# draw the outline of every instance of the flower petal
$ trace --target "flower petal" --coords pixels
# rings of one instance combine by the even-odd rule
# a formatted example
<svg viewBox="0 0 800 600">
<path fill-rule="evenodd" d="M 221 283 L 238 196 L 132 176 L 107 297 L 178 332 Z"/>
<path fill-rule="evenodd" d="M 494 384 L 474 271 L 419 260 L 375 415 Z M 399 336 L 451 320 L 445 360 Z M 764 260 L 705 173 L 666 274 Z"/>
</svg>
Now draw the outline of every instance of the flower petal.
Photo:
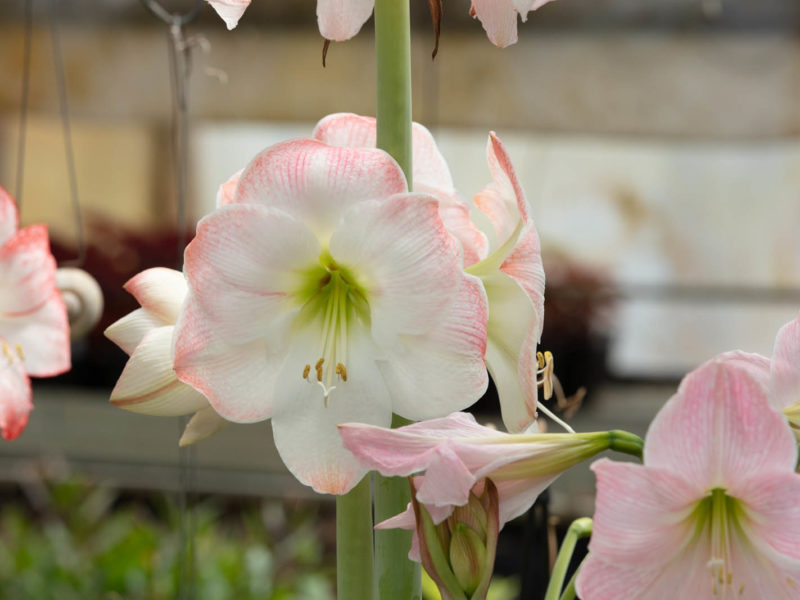
<svg viewBox="0 0 800 600">
<path fill-rule="evenodd" d="M 24 364 L 28 375 L 36 377 L 51 377 L 68 371 L 71 366 L 70 357 L 71 353 L 68 318 L 64 301 L 59 291 L 53 287 L 50 297 L 34 311 L 0 319 L 0 336 L 10 344 L 21 348 L 24 358 Z"/>
<path fill-rule="evenodd" d="M 197 411 L 186 426 L 182 435 L 179 441 L 179 446 L 183 447 L 194 444 L 207 438 L 216 433 L 226 426 L 229 422 L 220 416 L 210 405 Z"/>
<path fill-rule="evenodd" d="M 30 381 L 25 372 L 24 366 L 19 358 L 12 355 L 10 356 L 0 356 L 0 431 L 4 439 L 11 440 L 17 437 L 26 426 L 29 414 L 33 407 L 31 400 L 32 393 Z"/>
<path fill-rule="evenodd" d="M 202 393 L 221 416 L 230 421 L 239 422 L 254 422 L 269 418 L 272 412 L 275 381 L 285 360 L 286 332 L 273 327 L 274 336 L 267 339 L 260 338 L 244 343 L 219 339 L 215 322 L 204 313 L 191 292 L 176 327 L 175 340 L 174 368 L 179 379 Z"/>
<path fill-rule="evenodd" d="M 336 41 L 344 41 L 356 35 L 370 16 L 374 7 L 374 0 L 317 0 L 317 14 L 320 33 L 326 39 Z"/>
<path fill-rule="evenodd" d="M 160 416 L 175 416 L 188 414 L 208 406 L 208 402 L 204 396 L 189 386 L 178 381 L 172 365 L 172 355 L 171 348 L 174 327 L 169 326 L 156 329 L 145 336 L 132 354 L 111 394 L 111 402 L 118 407 L 132 412 Z"/>
<path fill-rule="evenodd" d="M 541 257 L 541 252 L 538 234 L 533 225 L 529 224 L 528 228 L 522 233 L 515 247 L 500 267 L 502 271 L 520 284 L 530 299 L 536 314 L 535 322 L 530 331 L 530 335 L 536 345 L 540 341 L 544 320 L 544 304 L 545 274 Z"/>
<path fill-rule="evenodd" d="M 278 144 L 261 152 L 243 171 L 236 193 L 236 203 L 256 203 L 282 210 L 304 223 L 313 230 L 324 247 L 343 214 L 354 205 L 364 200 L 384 198 L 393 194 L 407 191 L 406 181 L 402 171 L 395 161 L 385 152 L 370 148 L 331 147 L 312 139 L 297 139 Z"/>
<path fill-rule="evenodd" d="M 682 382 L 677 393 L 660 411 L 651 424 L 645 441 L 644 461 L 647 466 L 667 469 L 681 474 L 701 491 L 716 488 L 735 489 L 740 482 L 757 473 L 767 471 L 793 471 L 797 461 L 797 447 L 794 437 L 782 416 L 768 407 L 764 380 L 759 375 L 762 357 L 739 352 L 732 352 L 714 358 L 686 376 Z"/>
<path fill-rule="evenodd" d="M 219 187 L 216 199 L 216 207 L 218 208 L 234 203 L 236 189 L 243 170 L 240 170 L 235 173 L 224 183 Z"/>
<path fill-rule="evenodd" d="M 15 202 L 7 190 L 0 186 L 0 244 L 5 243 L 17 231 L 18 225 L 18 210 Z"/>
<path fill-rule="evenodd" d="M 780 410 L 796 404 L 800 404 L 800 316 L 794 320 L 784 325 L 777 334 L 771 362 L 771 388 L 770 399 L 771 403 L 776 409 Z"/>
<path fill-rule="evenodd" d="M 316 348 L 313 335 L 296 341 L 292 353 L 283 370 L 276 391 L 275 409 L 272 420 L 275 443 L 283 461 L 297 479 L 320 493 L 344 494 L 360 481 L 367 470 L 344 446 L 337 427 L 339 423 L 356 421 L 385 427 L 390 424 L 392 410 L 386 387 L 374 366 L 374 347 L 366 331 L 355 331 L 349 336 L 347 353 L 348 357 L 348 381 L 338 382 L 325 403 L 321 386 L 302 378 L 303 366 Z"/>
<path fill-rule="evenodd" d="M 161 319 L 163 325 L 175 325 L 182 305 L 187 292 L 187 285 L 183 273 L 172 269 L 157 267 L 140 272 L 128 281 L 125 285 L 125 289 L 135 297 L 139 304 L 153 315 Z"/>
<path fill-rule="evenodd" d="M 513 0 L 472 0 L 471 13 L 480 20 L 490 41 L 501 49 L 517 42 L 517 13 L 514 6 Z"/>
<path fill-rule="evenodd" d="M 55 288 L 55 279 L 56 263 L 50 251 L 48 235 L 46 225 L 32 225 L 21 230 L 6 241 L 0 248 L 0 318 L 5 319 L 29 313 L 40 308 L 51 296 Z M 9 338 L 8 343 L 15 342 Z"/>
<path fill-rule="evenodd" d="M 201 306 L 203 315 L 213 323 L 216 337 L 237 344 L 273 337 L 275 329 L 299 309 L 292 302 L 292 293 L 302 285 L 301 271 L 318 263 L 320 247 L 310 230 L 302 223 L 282 211 L 252 204 L 234 204 L 217 210 L 200 221 L 196 236 L 185 251 L 185 269 L 193 300 Z"/>
<path fill-rule="evenodd" d="M 226 24 L 228 31 L 235 28 L 246 9 L 250 5 L 250 0 L 207 0 L 209 3 Z"/>
<path fill-rule="evenodd" d="M 520 284 L 506 274 L 499 272 L 483 279 L 489 303 L 488 340 L 486 352 L 486 364 L 497 388 L 504 425 L 511 432 L 522 432 L 536 419 L 537 391 L 536 371 L 538 366 L 535 353 L 536 343 L 541 327 L 536 311 Z"/>
<path fill-rule="evenodd" d="M 126 315 L 112 324 L 105 330 L 104 335 L 118 346 L 129 355 L 131 355 L 144 336 L 155 329 L 166 325 L 162 320 L 143 308 L 139 308 Z"/>
</svg>

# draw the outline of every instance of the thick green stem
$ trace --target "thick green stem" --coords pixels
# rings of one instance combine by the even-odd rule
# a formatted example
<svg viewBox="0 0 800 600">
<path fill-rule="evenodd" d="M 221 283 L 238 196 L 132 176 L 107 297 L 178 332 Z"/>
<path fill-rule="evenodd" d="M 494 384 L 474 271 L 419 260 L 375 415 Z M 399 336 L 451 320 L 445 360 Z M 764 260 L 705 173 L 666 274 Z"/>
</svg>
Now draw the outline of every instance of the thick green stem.
<svg viewBox="0 0 800 600">
<path fill-rule="evenodd" d="M 560 548 L 550 579 L 545 596 L 545 600 L 559 600 L 566 575 L 577 541 L 582 538 L 590 536 L 592 531 L 592 520 L 588 518 L 581 518 L 574 521 L 570 526 Z"/>
<path fill-rule="evenodd" d="M 644 442 L 639 436 L 622 430 L 613 430 L 609 432 L 610 439 L 609 448 L 618 452 L 625 453 L 636 457 L 641 461 L 642 459 Z"/>
<path fill-rule="evenodd" d="M 377 66 L 377 147 L 386 151 L 397 161 L 405 173 L 410 189 L 412 185 L 412 157 L 411 138 L 412 108 L 411 81 L 410 16 L 409 0 L 376 0 L 374 9 Z"/>
<path fill-rule="evenodd" d="M 337 534 L 336 538 L 337 560 L 337 598 L 355 598 L 367 600 L 374 598 L 373 558 L 373 528 L 370 477 L 367 476 L 348 493 L 337 497 L 336 508 L 336 518 Z"/>
<path fill-rule="evenodd" d="M 408 553 L 411 546 L 412 532 L 399 529 L 375 530 L 376 550 L 376 570 L 379 600 L 419 600 L 421 596 L 421 572 L 419 564 L 408 559 Z M 408 479 L 403 477 L 389 477 L 375 476 L 375 519 L 377 523 L 405 511 L 410 500 L 410 491 Z M 394 428 L 410 423 L 395 415 L 393 422 Z"/>
</svg>

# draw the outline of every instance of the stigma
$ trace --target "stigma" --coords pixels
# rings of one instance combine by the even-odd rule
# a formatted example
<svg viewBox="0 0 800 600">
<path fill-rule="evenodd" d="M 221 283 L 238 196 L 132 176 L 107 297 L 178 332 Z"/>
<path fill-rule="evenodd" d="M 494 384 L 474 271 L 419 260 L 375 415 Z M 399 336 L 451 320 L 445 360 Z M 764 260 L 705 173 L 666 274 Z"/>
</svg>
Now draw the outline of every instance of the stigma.
<svg viewBox="0 0 800 600">
<path fill-rule="evenodd" d="M 337 362 L 332 372 L 330 368 L 326 369 L 325 364 L 326 360 L 323 356 L 314 364 L 314 378 L 311 374 L 312 368 L 310 364 L 306 364 L 303 369 L 302 378 L 310 383 L 316 383 L 323 389 L 323 401 L 326 408 L 331 394 L 336 387 L 332 382 L 347 382 L 348 375 L 345 365 L 341 362 Z"/>
</svg>

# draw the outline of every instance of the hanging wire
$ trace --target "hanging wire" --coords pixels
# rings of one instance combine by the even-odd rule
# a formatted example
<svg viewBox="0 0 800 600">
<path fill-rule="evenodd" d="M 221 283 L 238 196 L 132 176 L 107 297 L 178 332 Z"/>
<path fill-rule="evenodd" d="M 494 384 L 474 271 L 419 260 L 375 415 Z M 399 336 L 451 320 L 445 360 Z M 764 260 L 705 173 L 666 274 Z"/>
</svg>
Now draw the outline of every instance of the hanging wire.
<svg viewBox="0 0 800 600">
<path fill-rule="evenodd" d="M 20 112 L 18 132 L 18 142 L 15 189 L 15 197 L 19 211 L 21 209 L 25 160 L 27 118 L 29 99 L 31 68 L 33 15 L 33 0 L 25 0 L 24 11 L 23 62 L 20 102 Z"/>
<path fill-rule="evenodd" d="M 183 255 L 186 243 L 187 215 L 189 104 L 188 99 L 188 86 L 191 73 L 191 52 L 197 40 L 185 36 L 184 27 L 196 18 L 202 7 L 202 0 L 197 0 L 192 9 L 183 14 L 168 12 L 157 0 L 141 0 L 142 4 L 156 17 L 167 25 L 168 57 L 172 101 L 171 110 L 171 146 L 173 158 L 173 175 L 177 201 L 177 227 L 178 231 L 176 263 L 178 269 L 182 269 Z M 194 529 L 193 516 L 188 497 L 195 490 L 196 452 L 194 445 L 179 449 L 179 488 L 178 501 L 180 513 L 178 595 L 178 600 L 191 600 L 195 595 L 195 559 L 193 533 Z M 185 417 L 180 417 L 177 424 L 179 438 L 182 434 L 189 420 Z"/>
<path fill-rule="evenodd" d="M 70 195 L 78 246 L 78 255 L 75 259 L 63 262 L 63 266 L 79 267 L 85 262 L 86 252 L 84 230 L 78 191 L 77 175 L 74 156 L 65 75 L 60 37 L 56 0 L 49 0 L 49 17 L 51 41 L 55 71 L 57 92 L 62 124 L 62 129 L 70 191 Z"/>
</svg>

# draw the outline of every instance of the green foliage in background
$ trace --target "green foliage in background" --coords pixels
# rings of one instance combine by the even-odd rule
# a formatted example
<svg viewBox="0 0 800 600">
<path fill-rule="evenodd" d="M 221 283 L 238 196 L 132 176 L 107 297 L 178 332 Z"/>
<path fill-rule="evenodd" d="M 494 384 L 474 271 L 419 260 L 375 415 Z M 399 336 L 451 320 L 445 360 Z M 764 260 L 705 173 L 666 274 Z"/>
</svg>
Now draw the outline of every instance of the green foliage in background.
<svg viewBox="0 0 800 600">
<path fill-rule="evenodd" d="M 188 575 L 182 571 L 181 514 L 174 504 L 162 499 L 148 503 L 120 503 L 116 492 L 103 487 L 91 486 L 73 479 L 57 483 L 39 482 L 28 493 L 37 509 L 34 513 L 21 503 L 0 506 L 0 600 L 174 600 L 182 596 L 196 600 L 286 600 L 290 599 L 325 600 L 334 598 L 332 564 L 327 564 L 319 533 L 321 524 L 317 506 L 295 506 L 274 502 L 223 515 L 213 503 L 199 503 L 189 514 L 188 522 L 193 530 L 194 578 L 187 594 Z"/>
</svg>

